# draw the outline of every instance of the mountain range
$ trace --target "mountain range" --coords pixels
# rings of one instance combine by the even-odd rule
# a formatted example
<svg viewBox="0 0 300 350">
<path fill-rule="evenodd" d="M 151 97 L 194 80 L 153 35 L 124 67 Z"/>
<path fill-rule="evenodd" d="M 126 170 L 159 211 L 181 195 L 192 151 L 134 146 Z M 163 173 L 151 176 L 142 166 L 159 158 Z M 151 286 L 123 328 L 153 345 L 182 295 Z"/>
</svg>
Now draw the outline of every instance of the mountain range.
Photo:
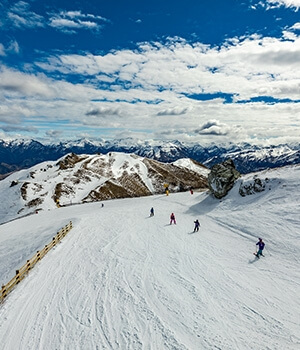
<svg viewBox="0 0 300 350">
<path fill-rule="evenodd" d="M 158 141 L 152 140 L 144 141 L 125 138 L 126 139 L 91 141 L 86 139 L 64 142 L 44 144 L 35 140 L 14 140 L 8 141 L 0 140 L 0 173 L 3 177 L 17 170 L 28 168 L 36 164 L 46 161 L 56 160 L 64 156 L 69 153 L 84 154 L 95 154 L 99 153 L 104 154 L 111 152 L 133 153 L 140 156 L 166 163 L 173 162 L 179 159 L 186 158 L 190 158 L 205 165 L 209 168 L 215 164 L 229 158 L 233 159 L 237 170 L 243 174 L 256 171 L 300 163 L 300 144 L 265 146 L 252 145 L 248 143 L 220 145 L 214 144 L 207 146 L 202 146 L 199 144 L 187 144 L 177 141 Z"/>
<path fill-rule="evenodd" d="M 170 193 L 186 191 L 192 189 L 207 189 L 207 176 L 210 169 L 188 158 L 178 160 L 171 163 L 165 163 L 131 154 L 116 152 L 110 152 L 106 154 L 78 155 L 72 152 L 56 161 L 49 161 L 38 164 L 30 168 L 17 171 L 0 181 L 0 198 L 5 200 L 6 205 L 0 209 L 0 223 L 31 214 L 63 206 L 108 200 L 112 199 L 148 196 L 155 194 L 165 194 Z"/>
</svg>

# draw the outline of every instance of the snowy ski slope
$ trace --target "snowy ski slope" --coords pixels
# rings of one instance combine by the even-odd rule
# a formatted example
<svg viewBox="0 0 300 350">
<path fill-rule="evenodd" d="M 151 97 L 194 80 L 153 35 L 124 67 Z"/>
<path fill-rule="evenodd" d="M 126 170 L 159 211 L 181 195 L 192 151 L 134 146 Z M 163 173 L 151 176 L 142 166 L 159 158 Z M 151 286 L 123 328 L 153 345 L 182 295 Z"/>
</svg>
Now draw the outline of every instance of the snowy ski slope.
<svg viewBox="0 0 300 350">
<path fill-rule="evenodd" d="M 74 227 L 67 237 L 39 263 L 11 294 L 0 308 L 0 343 L 3 350 L 145 349 L 189 349 L 194 350 L 209 349 L 300 350 L 300 254 L 299 223 L 300 196 L 299 189 L 300 167 L 288 167 L 266 172 L 262 175 L 270 179 L 266 191 L 245 197 L 238 195 L 238 183 L 226 198 L 220 201 L 212 198 L 208 193 L 182 193 L 141 198 L 106 201 L 102 209 L 100 203 L 80 205 L 41 212 L 0 226 L 0 275 L 2 284 L 13 276 L 15 269 L 19 267 L 38 249 L 48 242 L 60 227 L 72 219 Z M 257 260 L 253 254 L 258 237 L 262 237 L 266 244 L 265 257 Z M 193 233 L 193 220 L 200 219 L 201 227 L 199 233 Z M 176 213 L 177 225 L 169 225 L 170 212 Z M 156 216 L 149 218 L 149 211 L 153 205 Z"/>
</svg>

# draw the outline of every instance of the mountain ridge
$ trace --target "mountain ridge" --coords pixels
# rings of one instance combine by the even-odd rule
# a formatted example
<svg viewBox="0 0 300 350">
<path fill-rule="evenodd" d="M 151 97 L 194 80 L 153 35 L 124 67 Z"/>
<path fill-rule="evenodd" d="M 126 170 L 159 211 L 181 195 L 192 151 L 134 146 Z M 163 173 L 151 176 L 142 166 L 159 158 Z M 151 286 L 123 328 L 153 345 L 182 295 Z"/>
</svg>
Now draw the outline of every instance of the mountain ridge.
<svg viewBox="0 0 300 350">
<path fill-rule="evenodd" d="M 69 153 L 84 154 L 94 154 L 98 153 L 105 154 L 112 152 L 133 153 L 137 155 L 167 163 L 173 162 L 182 158 L 190 158 L 205 165 L 209 168 L 215 164 L 223 161 L 228 158 L 232 158 L 238 171 L 245 174 L 250 172 L 300 163 L 300 144 L 287 144 L 264 146 L 252 145 L 248 143 L 220 145 L 212 144 L 208 146 L 202 146 L 199 144 L 193 144 L 183 143 L 177 140 L 173 141 L 166 141 L 148 140 L 144 141 L 127 138 L 116 140 L 105 140 L 93 141 L 86 139 L 79 139 L 79 140 L 45 144 L 35 140 L 14 140 L 8 141 L 0 140 L 0 173 L 3 177 L 15 171 L 33 166 L 44 161 L 54 161 L 64 156 Z"/>
<path fill-rule="evenodd" d="M 183 159 L 170 163 L 165 163 L 132 154 L 117 152 L 110 152 L 106 154 L 86 154 L 78 155 L 72 152 L 56 161 L 51 161 L 40 163 L 30 168 L 15 172 L 0 182 L 0 198 L 7 198 L 7 205 L 0 210 L 0 222 L 7 221 L 17 217 L 55 208 L 57 206 L 62 206 L 99 201 L 110 199 L 138 197 L 165 193 L 168 186 L 169 192 L 179 192 L 186 191 L 192 188 L 200 188 L 207 189 L 207 176 L 209 172 L 208 168 L 190 159 Z M 9 213 L 14 212 L 12 218 Z"/>
</svg>

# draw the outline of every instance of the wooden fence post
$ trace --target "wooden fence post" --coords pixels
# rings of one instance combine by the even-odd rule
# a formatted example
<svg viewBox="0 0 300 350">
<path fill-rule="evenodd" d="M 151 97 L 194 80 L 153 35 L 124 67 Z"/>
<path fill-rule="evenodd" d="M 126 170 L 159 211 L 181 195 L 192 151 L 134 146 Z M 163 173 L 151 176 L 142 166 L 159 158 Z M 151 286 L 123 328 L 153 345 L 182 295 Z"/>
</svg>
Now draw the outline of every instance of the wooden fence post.
<svg viewBox="0 0 300 350">
<path fill-rule="evenodd" d="M 20 280 L 19 270 L 16 270 L 16 282 L 17 284 L 21 281 Z"/>
<path fill-rule="evenodd" d="M 1 295 L 3 299 L 6 297 L 6 289 L 5 285 L 2 285 L 1 291 Z"/>
<path fill-rule="evenodd" d="M 38 261 L 42 259 L 48 252 L 50 250 L 71 230 L 72 226 L 72 222 L 70 221 L 67 225 L 57 232 L 56 236 L 52 238 L 52 242 L 46 245 L 45 246 L 42 250 L 43 251 L 37 251 L 36 255 L 34 256 L 29 260 L 18 270 L 16 270 L 16 274 L 14 278 L 5 285 L 2 285 L 1 290 L 0 298 L 0 302 L 3 302 L 4 299 L 7 295 L 14 287 L 17 284 L 24 278 L 28 271 L 32 269 Z"/>
</svg>

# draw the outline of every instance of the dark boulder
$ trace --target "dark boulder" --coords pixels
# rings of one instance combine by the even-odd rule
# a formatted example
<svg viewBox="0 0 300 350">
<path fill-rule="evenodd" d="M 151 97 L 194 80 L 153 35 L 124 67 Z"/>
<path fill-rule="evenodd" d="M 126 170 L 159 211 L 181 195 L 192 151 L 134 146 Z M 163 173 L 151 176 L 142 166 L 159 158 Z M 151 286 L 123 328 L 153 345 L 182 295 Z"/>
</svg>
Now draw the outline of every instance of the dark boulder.
<svg viewBox="0 0 300 350">
<path fill-rule="evenodd" d="M 240 177 L 240 173 L 236 169 L 234 163 L 231 159 L 228 159 L 223 162 L 215 165 L 211 168 L 211 171 L 208 176 L 208 184 L 209 188 L 215 197 L 219 199 L 225 196 L 230 190 L 233 186 L 236 180 Z"/>
</svg>

